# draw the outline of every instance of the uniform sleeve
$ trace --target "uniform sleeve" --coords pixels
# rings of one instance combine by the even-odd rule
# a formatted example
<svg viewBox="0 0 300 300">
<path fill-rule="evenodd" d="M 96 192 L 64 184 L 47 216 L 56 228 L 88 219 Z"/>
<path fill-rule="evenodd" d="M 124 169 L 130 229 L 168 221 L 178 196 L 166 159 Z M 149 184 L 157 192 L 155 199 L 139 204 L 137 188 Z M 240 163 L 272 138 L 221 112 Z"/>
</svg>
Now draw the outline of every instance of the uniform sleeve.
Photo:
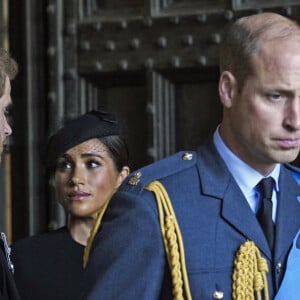
<svg viewBox="0 0 300 300">
<path fill-rule="evenodd" d="M 125 192 L 118 192 L 112 200 L 107 211 L 104 216 L 100 229 L 93 243 L 89 260 L 85 271 L 82 288 L 82 293 L 80 299 L 104 299 L 108 300 L 123 299 L 159 299 L 162 291 L 162 283 L 166 280 L 165 275 L 165 269 L 169 267 L 165 265 L 165 256 L 163 244 L 157 212 L 155 200 L 151 192 L 144 192 L 144 196 L 130 194 Z"/>
</svg>

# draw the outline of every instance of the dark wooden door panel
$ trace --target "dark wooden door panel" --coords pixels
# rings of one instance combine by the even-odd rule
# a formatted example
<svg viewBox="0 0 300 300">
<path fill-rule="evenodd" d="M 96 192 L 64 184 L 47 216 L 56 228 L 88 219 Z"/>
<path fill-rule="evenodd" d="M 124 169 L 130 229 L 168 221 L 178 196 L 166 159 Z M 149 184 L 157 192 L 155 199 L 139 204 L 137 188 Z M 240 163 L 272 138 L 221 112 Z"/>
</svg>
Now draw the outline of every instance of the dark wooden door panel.
<svg viewBox="0 0 300 300">
<path fill-rule="evenodd" d="M 96 2 L 95 0 L 98 9 L 101 10 L 105 9 L 109 9 L 111 10 L 133 8 L 142 7 L 143 5 L 141 0 L 97 0 Z"/>
<path fill-rule="evenodd" d="M 217 82 L 198 82 L 200 83 L 178 85 L 177 89 L 176 106 L 176 150 L 183 149 L 190 150 L 188 149 L 194 150 L 212 133 L 221 120 L 221 106 L 218 95 Z"/>
<path fill-rule="evenodd" d="M 148 150 L 149 140 L 151 140 L 151 132 L 149 132 L 149 115 L 147 111 L 147 91 L 146 86 L 118 86 L 105 89 L 101 89 L 99 92 L 99 96 L 97 104 L 97 108 L 115 112 L 119 118 L 125 122 L 127 139 L 129 147 L 130 159 L 130 166 L 132 170 L 136 169 L 151 161 L 151 157 L 148 154 Z"/>
<path fill-rule="evenodd" d="M 127 122 L 129 146 L 132 159 L 131 164 L 133 170 L 182 149 L 195 149 L 208 135 L 212 133 L 221 120 L 221 107 L 218 95 L 218 48 L 226 28 L 235 18 L 262 10 L 273 10 L 297 19 L 299 15 L 299 6 L 297 1 L 285 1 L 285 6 L 281 7 L 279 1 L 216 0 L 94 0 L 79 1 L 67 0 L 62 2 L 52 0 L 53 8 L 49 9 L 50 39 L 49 51 L 50 55 L 50 94 L 55 95 L 55 100 L 51 101 L 51 110 L 58 113 L 49 115 L 50 123 L 53 130 L 61 124 L 64 118 L 76 115 L 93 108 L 112 110 Z M 64 10 L 58 14 L 52 13 L 58 6 Z M 53 215 L 52 220 L 58 219 L 59 215 Z"/>
<path fill-rule="evenodd" d="M 44 180 L 44 164 L 38 159 L 42 154 L 47 136 L 58 129 L 66 119 L 96 108 L 114 111 L 127 123 L 129 143 L 132 160 L 132 170 L 182 149 L 196 149 L 199 143 L 212 133 L 221 118 L 221 108 L 217 92 L 218 78 L 218 50 L 225 28 L 238 17 L 262 11 L 275 11 L 299 21 L 300 17 L 300 4 L 299 0 L 147 0 L 9 0 L 5 0 L 11 7 L 10 29 L 12 33 L 12 47 L 21 66 L 21 71 L 15 83 L 14 99 L 16 128 L 12 146 L 12 194 L 14 206 L 14 233 L 18 237 L 39 232 L 48 225 L 53 229 L 65 221 L 64 214 L 57 206 L 54 194 L 41 184 Z"/>
</svg>

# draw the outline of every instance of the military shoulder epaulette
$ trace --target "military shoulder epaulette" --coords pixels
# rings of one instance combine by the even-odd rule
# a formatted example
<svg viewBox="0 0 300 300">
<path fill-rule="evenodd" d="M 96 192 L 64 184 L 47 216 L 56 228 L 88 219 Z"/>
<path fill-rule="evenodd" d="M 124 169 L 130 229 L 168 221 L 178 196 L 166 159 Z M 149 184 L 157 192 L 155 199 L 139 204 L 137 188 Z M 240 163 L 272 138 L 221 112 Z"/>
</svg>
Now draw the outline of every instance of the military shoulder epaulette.
<svg viewBox="0 0 300 300">
<path fill-rule="evenodd" d="M 149 183 L 155 180 L 158 180 L 166 177 L 181 171 L 195 164 L 197 160 L 196 159 L 196 152 L 192 151 L 182 151 L 175 154 L 156 162 L 146 166 L 138 170 L 133 172 L 127 177 L 122 185 L 121 189 L 124 191 L 128 190 L 132 191 L 133 190 L 140 191 Z"/>
</svg>

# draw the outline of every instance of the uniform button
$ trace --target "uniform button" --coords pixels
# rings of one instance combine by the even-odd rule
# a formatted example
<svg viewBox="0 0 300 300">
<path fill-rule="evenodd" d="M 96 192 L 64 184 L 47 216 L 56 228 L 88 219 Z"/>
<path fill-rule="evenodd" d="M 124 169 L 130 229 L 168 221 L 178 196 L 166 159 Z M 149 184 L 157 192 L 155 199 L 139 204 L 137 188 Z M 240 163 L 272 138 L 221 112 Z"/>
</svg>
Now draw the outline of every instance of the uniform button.
<svg viewBox="0 0 300 300">
<path fill-rule="evenodd" d="M 213 296 L 214 299 L 223 299 L 224 293 L 221 291 L 214 291 Z"/>
<path fill-rule="evenodd" d="M 276 264 L 276 272 L 278 275 L 281 271 L 282 265 L 280 262 Z"/>
<path fill-rule="evenodd" d="M 182 159 L 185 160 L 192 160 L 193 156 L 193 155 L 194 154 L 190 153 L 187 152 L 183 154 Z"/>
</svg>

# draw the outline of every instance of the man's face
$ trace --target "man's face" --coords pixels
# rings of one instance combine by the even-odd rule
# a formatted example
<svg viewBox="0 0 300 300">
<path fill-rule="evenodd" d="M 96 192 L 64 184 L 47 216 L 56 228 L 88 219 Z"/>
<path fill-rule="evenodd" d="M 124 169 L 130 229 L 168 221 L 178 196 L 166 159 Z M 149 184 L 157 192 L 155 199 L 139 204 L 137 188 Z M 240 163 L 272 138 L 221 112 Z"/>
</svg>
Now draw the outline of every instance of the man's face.
<svg viewBox="0 0 300 300">
<path fill-rule="evenodd" d="M 12 130 L 7 121 L 6 114 L 7 114 L 7 110 L 8 108 L 11 104 L 12 103 L 10 94 L 11 92 L 11 88 L 10 81 L 8 77 L 6 77 L 5 88 L 4 93 L 0 99 L 0 162 L 1 160 L 1 156 L 5 142 L 7 136 L 11 135 L 12 131 Z"/>
<path fill-rule="evenodd" d="M 229 135 L 229 147 L 245 162 L 263 174 L 266 174 L 271 171 L 277 162 L 286 163 L 295 160 L 299 152 L 300 144 L 300 42 L 289 40 L 282 40 L 274 42 L 269 42 L 263 45 L 262 50 L 254 57 L 254 74 L 247 79 L 243 88 L 240 92 L 236 89 L 232 99 L 231 107 L 227 108 Z"/>
</svg>

